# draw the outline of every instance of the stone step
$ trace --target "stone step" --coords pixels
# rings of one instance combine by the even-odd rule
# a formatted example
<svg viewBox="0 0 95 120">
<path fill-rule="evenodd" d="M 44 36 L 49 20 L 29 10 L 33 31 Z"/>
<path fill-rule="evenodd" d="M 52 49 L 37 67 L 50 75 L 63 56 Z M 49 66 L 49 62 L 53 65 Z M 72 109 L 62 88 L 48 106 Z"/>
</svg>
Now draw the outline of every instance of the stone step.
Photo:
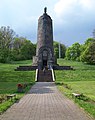
<svg viewBox="0 0 95 120">
<path fill-rule="evenodd" d="M 20 66 L 16 68 L 15 71 L 27 71 L 36 70 L 37 68 L 37 66 Z"/>
<path fill-rule="evenodd" d="M 28 71 L 35 70 L 39 67 L 35 66 L 20 66 L 16 68 L 15 71 Z M 74 69 L 70 66 L 59 66 L 57 65 L 52 67 L 54 68 L 52 69 L 57 70 L 72 70 Z M 39 71 L 42 73 L 44 71 Z M 48 73 L 49 73 L 49 72 L 48 71 Z"/>
<path fill-rule="evenodd" d="M 38 73 L 38 75 L 37 79 L 38 77 L 37 81 L 40 82 L 53 82 L 52 75 L 52 71 L 51 70 L 47 70 L 43 71 L 44 70 L 39 70 Z"/>
<path fill-rule="evenodd" d="M 55 65 L 57 66 L 53 66 L 53 70 L 73 70 L 72 66 L 63 66 Z"/>
</svg>

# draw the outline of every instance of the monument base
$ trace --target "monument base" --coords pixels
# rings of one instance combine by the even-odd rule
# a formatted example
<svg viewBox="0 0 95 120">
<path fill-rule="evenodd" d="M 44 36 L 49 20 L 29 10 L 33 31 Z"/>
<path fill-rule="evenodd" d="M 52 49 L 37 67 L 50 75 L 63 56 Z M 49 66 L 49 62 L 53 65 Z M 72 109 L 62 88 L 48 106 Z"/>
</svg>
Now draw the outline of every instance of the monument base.
<svg viewBox="0 0 95 120">
<path fill-rule="evenodd" d="M 20 66 L 15 69 L 15 71 L 32 71 L 38 69 L 38 66 L 34 65 L 36 66 Z M 74 69 L 70 66 L 64 66 L 54 65 L 53 68 L 53 70 L 72 70 Z"/>
</svg>

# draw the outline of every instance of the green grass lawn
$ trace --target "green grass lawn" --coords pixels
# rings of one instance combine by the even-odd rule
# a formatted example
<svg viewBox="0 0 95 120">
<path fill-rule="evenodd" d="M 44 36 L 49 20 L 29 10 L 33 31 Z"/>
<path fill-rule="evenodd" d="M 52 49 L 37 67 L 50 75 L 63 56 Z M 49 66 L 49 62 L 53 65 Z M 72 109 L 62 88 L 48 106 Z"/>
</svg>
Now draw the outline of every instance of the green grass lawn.
<svg viewBox="0 0 95 120">
<path fill-rule="evenodd" d="M 61 65 L 71 66 L 75 69 L 73 70 L 59 70 L 55 71 L 56 79 L 56 84 L 57 84 L 60 91 L 71 99 L 72 99 L 72 95 L 70 95 L 74 92 L 78 93 L 82 93 L 89 99 L 88 101 L 80 100 L 78 99 L 74 101 L 83 108 L 89 113 L 93 116 L 95 117 L 95 65 L 90 65 L 84 64 L 80 62 L 67 61 L 62 59 L 59 59 L 58 62 Z M 24 61 L 17 61 L 10 64 L 4 64 L 0 63 L 0 94 L 11 94 L 15 93 L 19 95 L 18 96 L 18 98 L 20 98 L 25 94 L 19 94 L 17 92 L 17 84 L 20 83 L 35 83 L 34 78 L 35 80 L 35 71 L 14 71 L 14 69 L 20 65 L 22 66 L 25 65 L 31 65 L 32 63 L 32 61 L 31 60 L 28 60 Z M 5 110 L 12 104 L 15 102 L 8 101 L 1 104 L 0 105 L 0 112 L 4 111 Z M 68 90 L 65 86 L 64 85 L 68 86 Z M 29 90 L 30 86 L 29 88 L 26 90 Z M 63 83 L 65 84 L 60 84 Z"/>
<path fill-rule="evenodd" d="M 14 62 L 10 64 L 4 64 L 0 63 L 0 95 L 2 95 L 11 94 L 16 93 L 17 95 L 18 100 L 20 98 L 24 95 L 24 93 L 18 94 L 17 92 L 17 84 L 19 83 L 23 84 L 25 83 L 29 84 L 33 84 L 35 83 L 34 79 L 35 81 L 35 71 L 15 71 L 14 69 L 20 65 L 20 66 L 27 65 L 25 66 L 33 64 L 32 63 L 32 61 L 31 60 L 27 60 L 25 61 L 20 61 Z M 1 104 L 0 105 L 0 112 L 2 112 L 8 108 L 8 107 L 14 103 L 14 100 L 13 102 L 9 101 L 7 101 Z M 26 92 L 30 89 L 31 85 L 25 89 L 24 92 Z"/>
<path fill-rule="evenodd" d="M 58 71 L 60 70 L 55 71 L 56 77 L 56 84 L 58 84 L 58 87 L 62 93 L 66 95 L 70 98 L 72 99 L 72 94 L 73 92 L 78 93 L 83 93 L 83 95 L 87 97 L 90 100 L 86 101 L 82 100 L 78 100 L 74 101 L 76 102 L 82 107 L 89 113 L 95 117 L 95 65 L 90 65 L 84 64 L 80 62 L 68 61 L 62 59 L 58 60 L 58 62 L 60 65 L 69 65 L 73 67 L 75 69 L 73 70 L 64 70 Z M 60 83 L 64 83 L 66 85 L 64 86 L 63 84 Z M 66 86 L 68 86 L 68 89 L 65 87 Z"/>
<path fill-rule="evenodd" d="M 12 93 L 17 92 L 17 84 L 20 83 L 31 83 L 29 82 L 33 83 L 35 78 L 35 71 L 15 71 L 14 69 L 20 65 L 31 65 L 32 63 L 32 61 L 28 60 L 24 61 L 18 61 L 11 64 L 4 64 L 0 63 L 0 94 Z"/>
</svg>

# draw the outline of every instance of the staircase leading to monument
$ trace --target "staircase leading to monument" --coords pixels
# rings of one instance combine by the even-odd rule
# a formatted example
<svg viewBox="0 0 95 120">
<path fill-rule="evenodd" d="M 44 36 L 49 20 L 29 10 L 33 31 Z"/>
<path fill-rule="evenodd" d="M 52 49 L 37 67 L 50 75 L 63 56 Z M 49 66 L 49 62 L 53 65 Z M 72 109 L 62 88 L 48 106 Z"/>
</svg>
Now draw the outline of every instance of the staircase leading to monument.
<svg viewBox="0 0 95 120">
<path fill-rule="evenodd" d="M 44 70 L 38 70 L 37 81 L 38 82 L 53 82 L 52 71 L 51 70 L 47 70 L 43 71 Z"/>
</svg>

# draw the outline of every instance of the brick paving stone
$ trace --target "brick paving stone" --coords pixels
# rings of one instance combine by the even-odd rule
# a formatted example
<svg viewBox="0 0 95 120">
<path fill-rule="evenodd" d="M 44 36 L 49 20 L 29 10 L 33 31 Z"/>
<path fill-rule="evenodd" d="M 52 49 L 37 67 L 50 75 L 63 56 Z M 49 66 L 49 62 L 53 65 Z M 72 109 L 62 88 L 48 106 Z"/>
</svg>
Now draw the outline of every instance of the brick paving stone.
<svg viewBox="0 0 95 120">
<path fill-rule="evenodd" d="M 16 103 L 9 108 L 6 112 L 1 115 L 0 116 L 0 120 L 95 120 L 92 118 L 76 105 L 75 105 L 73 101 L 70 100 L 60 93 L 55 85 L 55 83 L 51 82 L 37 82 L 31 89 L 28 94 L 27 94 L 22 98 L 21 99 L 18 103 Z"/>
</svg>

